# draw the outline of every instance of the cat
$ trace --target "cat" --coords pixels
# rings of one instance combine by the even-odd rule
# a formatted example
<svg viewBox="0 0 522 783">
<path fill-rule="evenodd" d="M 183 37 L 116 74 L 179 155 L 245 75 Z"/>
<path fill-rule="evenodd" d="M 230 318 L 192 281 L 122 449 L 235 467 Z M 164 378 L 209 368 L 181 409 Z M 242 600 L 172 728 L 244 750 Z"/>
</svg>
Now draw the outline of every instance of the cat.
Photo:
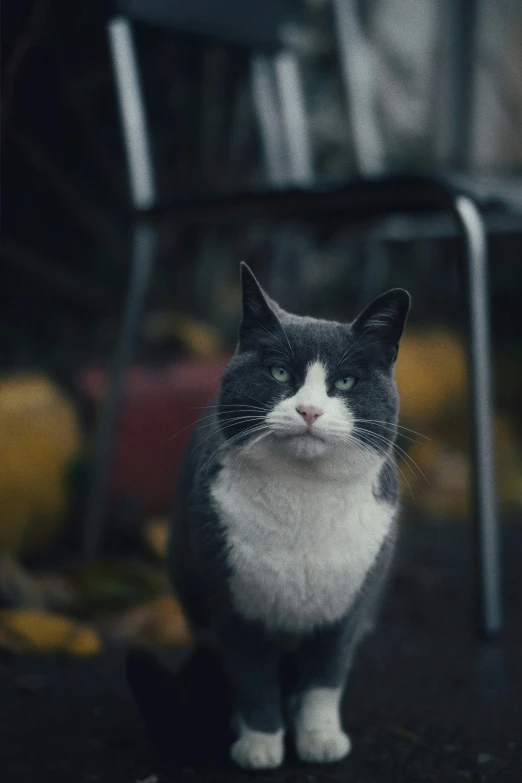
<svg viewBox="0 0 522 783">
<path fill-rule="evenodd" d="M 241 265 L 243 309 L 236 352 L 225 370 L 218 395 L 196 427 L 182 467 L 170 536 L 168 565 L 171 581 L 196 637 L 215 643 L 235 702 L 237 738 L 230 748 L 231 758 L 244 769 L 274 769 L 283 762 L 286 706 L 281 688 L 280 662 L 290 660 L 295 681 L 288 698 L 297 754 L 303 762 L 337 762 L 350 752 L 350 741 L 341 724 L 340 707 L 344 684 L 358 643 L 373 626 L 396 541 L 398 485 L 392 445 L 397 433 L 398 399 L 393 370 L 410 305 L 409 293 L 396 288 L 376 298 L 350 325 L 286 313 L 262 289 L 249 267 Z"/>
</svg>

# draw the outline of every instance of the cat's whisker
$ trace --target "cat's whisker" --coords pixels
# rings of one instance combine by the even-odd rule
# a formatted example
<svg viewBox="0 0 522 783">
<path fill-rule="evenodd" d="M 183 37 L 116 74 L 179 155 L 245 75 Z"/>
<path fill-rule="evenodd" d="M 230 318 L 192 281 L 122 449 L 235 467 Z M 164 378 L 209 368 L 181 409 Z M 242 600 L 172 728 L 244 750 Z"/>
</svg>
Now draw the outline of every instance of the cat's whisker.
<svg viewBox="0 0 522 783">
<path fill-rule="evenodd" d="M 232 471 L 234 467 L 238 466 L 242 458 L 249 448 L 261 439 L 271 432 L 266 428 L 258 428 L 257 431 L 261 431 L 261 435 L 253 439 L 248 441 L 240 450 L 238 454 L 235 458 L 231 464 L 230 468 Z"/>
<path fill-rule="evenodd" d="M 218 428 L 226 426 L 230 423 L 245 421 L 254 419 L 261 420 L 267 419 L 265 415 L 248 413 L 232 416 L 233 411 L 229 413 L 231 414 L 225 418 L 222 423 L 216 416 L 209 417 L 213 420 L 209 422 L 203 423 L 196 423 L 195 429 L 205 428 L 215 424 Z"/>
<path fill-rule="evenodd" d="M 357 453 L 361 455 L 369 466 L 371 463 L 371 457 L 369 453 L 365 450 L 363 444 L 357 441 L 357 439 L 352 436 L 348 434 L 338 434 L 333 436 L 335 438 L 340 441 L 339 442 L 351 445 Z"/>
<path fill-rule="evenodd" d="M 415 461 L 405 450 L 392 441 L 379 434 L 369 430 L 358 428 L 356 431 L 367 434 L 371 434 L 372 436 L 389 445 L 404 459 L 409 460 L 406 463 L 414 476 L 415 472 L 409 463 L 411 463 L 414 467 L 429 485 L 429 481 L 421 469 Z"/>
<path fill-rule="evenodd" d="M 334 435 L 338 434 L 343 435 L 350 435 L 351 429 L 347 427 L 346 423 L 342 422 L 340 426 L 334 427 L 322 426 L 318 431 L 320 435 Z"/>
<path fill-rule="evenodd" d="M 372 459 L 371 453 L 375 454 L 377 450 L 375 449 L 371 449 L 349 433 L 343 433 L 338 436 L 342 442 L 349 444 L 371 468 L 374 464 L 374 458 Z M 386 455 L 382 462 L 382 466 L 384 470 L 384 474 L 388 489 L 391 490 L 392 487 L 393 469 L 390 463 L 390 455 Z M 395 465 L 395 464 L 392 460 L 392 464 Z"/>
<path fill-rule="evenodd" d="M 283 326 L 279 320 L 278 325 L 285 338 L 289 348 L 292 356 L 294 355 L 294 350 L 291 344 L 285 331 Z M 284 347 L 286 354 L 286 347 L 275 333 L 270 330 L 264 325 L 260 324 L 264 330 L 274 338 L 280 344 Z"/>
<path fill-rule="evenodd" d="M 415 497 L 411 486 L 406 476 L 401 468 L 393 458 L 393 455 L 388 452 L 380 451 L 377 445 L 374 444 L 370 447 L 382 455 L 384 459 L 390 461 L 401 475 L 408 488 L 413 499 Z"/>
<path fill-rule="evenodd" d="M 191 453 L 198 449 L 212 436 L 221 431 L 229 428 L 238 424 L 245 424 L 251 422 L 264 421 L 265 417 L 263 416 L 256 417 L 242 417 L 239 419 L 235 419 L 225 424 L 219 424 L 216 422 L 212 422 L 208 424 L 204 425 L 204 427 L 208 427 L 215 426 L 215 428 L 206 434 L 205 437 L 194 446 Z"/>
<path fill-rule="evenodd" d="M 369 443 L 367 444 L 377 452 L 387 459 L 393 458 L 390 451 L 386 451 L 380 443 L 373 441 L 372 443 L 371 437 L 375 433 L 360 433 L 363 439 L 364 437 L 368 438 Z M 407 485 L 413 498 L 414 498 L 414 494 L 410 484 L 400 466 L 394 460 L 395 467 L 400 473 Z"/>
<path fill-rule="evenodd" d="M 378 453 L 382 457 L 393 460 L 393 451 L 385 449 L 381 442 L 377 441 L 377 442 L 370 440 L 373 433 L 359 433 L 363 436 L 360 438 L 356 437 L 358 430 L 352 430 L 349 436 L 350 440 L 364 445 L 365 449 Z M 364 440 L 364 437 L 368 437 L 368 441 Z"/>
<path fill-rule="evenodd" d="M 411 463 L 428 484 L 430 483 L 428 479 L 414 459 L 400 446 L 392 440 L 377 432 L 361 427 L 355 427 L 354 432 L 359 432 L 371 435 L 375 438 L 388 445 L 400 455 L 403 460 L 408 460 L 407 464 L 410 471 L 414 474 L 414 471 L 409 463 Z M 396 425 L 391 424 L 373 419 L 355 419 L 355 423 L 366 421 L 373 424 L 373 423 L 387 426 L 393 429 Z M 400 433 L 402 437 L 414 443 L 419 443 L 421 442 Z M 330 430 L 323 428 L 321 430 L 326 434 L 330 434 Z M 339 424 L 346 426 L 344 422 L 340 421 Z"/>
<path fill-rule="evenodd" d="M 221 418 L 225 417 L 229 417 L 235 415 L 261 415 L 266 416 L 266 412 L 247 409 L 236 408 L 223 411 Z M 218 421 L 218 415 L 219 415 L 217 411 L 213 411 L 213 412 L 205 416 L 200 417 L 195 423 L 194 426 L 199 426 L 200 423 L 204 422 L 209 419 L 212 419 Z"/>
<path fill-rule="evenodd" d="M 205 467 L 209 467 L 213 460 L 218 454 L 221 451 L 228 445 L 230 445 L 236 441 L 239 437 L 246 433 L 242 433 L 231 437 L 230 439 L 224 440 L 203 464 L 200 468 L 196 474 L 196 478 L 200 473 Z M 197 444 L 196 449 L 203 444 Z"/>
<path fill-rule="evenodd" d="M 285 362 L 289 362 L 291 358 L 288 354 L 287 351 L 283 351 L 278 349 L 274 349 L 273 346 L 270 350 L 270 353 L 277 356 L 281 356 Z"/>
<path fill-rule="evenodd" d="M 200 469 L 196 475 L 198 475 L 202 470 L 206 468 L 206 474 L 212 462 L 221 451 L 226 448 L 231 446 L 242 438 L 247 437 L 265 428 L 266 425 L 256 425 L 239 433 L 224 441 L 213 453 Z"/>
<path fill-rule="evenodd" d="M 355 424 L 360 423 L 372 423 L 379 424 L 383 426 L 391 427 L 406 431 L 414 434 L 428 441 L 430 440 L 430 438 L 419 432 L 405 426 L 384 421 L 380 420 L 360 419 L 355 419 L 354 422 Z"/>
<path fill-rule="evenodd" d="M 264 417 L 250 417 L 242 421 L 235 420 L 223 425 L 218 424 L 214 432 L 206 435 L 204 439 L 201 442 L 197 444 L 196 448 L 204 442 L 211 435 L 238 424 L 250 422 L 264 422 Z M 232 436 L 225 438 L 225 443 L 232 443 L 234 439 L 239 439 L 250 431 L 250 428 L 247 428 Z M 258 426 L 256 423 L 256 425 L 252 424 L 252 426 Z"/>
<path fill-rule="evenodd" d="M 401 447 L 397 443 L 392 443 L 392 448 L 397 452 L 402 455 L 403 459 L 406 459 L 418 472 L 424 479 L 429 486 L 430 484 L 429 480 L 426 476 L 416 461 Z M 414 470 L 410 467 L 411 473 L 415 474 Z"/>
<path fill-rule="evenodd" d="M 196 430 L 209 426 L 215 423 L 218 424 L 215 412 L 205 416 L 201 417 L 198 420 L 185 426 L 179 430 L 166 441 L 170 442 L 187 430 L 192 428 Z M 244 411 L 238 410 L 229 412 L 232 413 L 236 412 L 241 413 Z M 211 422 L 204 423 L 206 419 L 211 419 Z M 250 411 L 245 411 L 245 416 L 246 414 L 250 415 Z M 260 414 L 259 418 L 265 418 L 265 415 L 261 416 Z"/>
<path fill-rule="evenodd" d="M 284 335 L 286 340 L 292 356 L 296 355 L 292 346 L 284 328 L 281 323 L 280 326 L 280 327 Z"/>
<path fill-rule="evenodd" d="M 363 335 L 361 334 L 356 339 L 354 343 L 353 343 L 341 353 L 340 359 L 337 359 L 337 364 L 340 364 L 348 359 L 351 354 L 352 354 L 355 347 L 361 339 Z"/>
<path fill-rule="evenodd" d="M 187 410 L 208 410 L 226 408 L 233 408 L 242 409 L 244 408 L 267 411 L 271 409 L 267 406 L 260 406 L 246 405 L 242 403 L 233 403 L 229 404 L 219 403 L 211 403 L 211 404 L 204 406 L 191 407 L 185 406 Z"/>
<path fill-rule="evenodd" d="M 391 431 L 390 434 L 394 435 L 408 441 L 418 444 L 422 444 L 422 442 L 405 434 L 401 432 L 397 432 L 395 428 L 391 426 L 389 428 L 386 424 L 382 423 L 379 426 Z M 374 431 L 376 430 L 366 430 L 375 434 L 381 434 Z M 362 420 L 356 420 L 357 422 Z M 372 421 L 368 423 L 373 423 Z"/>
<path fill-rule="evenodd" d="M 281 345 L 283 349 L 282 355 L 284 355 L 287 360 L 290 358 L 286 351 L 286 346 L 282 341 L 277 335 L 262 324 L 258 325 L 265 330 L 267 333 Z M 280 323 L 279 325 L 284 335 L 291 353 L 291 356 L 293 356 L 294 352 L 292 347 L 284 330 Z"/>
<path fill-rule="evenodd" d="M 268 430 L 255 438 L 254 440 L 248 442 L 245 446 L 240 452 L 232 464 L 230 469 L 239 468 L 241 462 L 245 457 L 248 450 L 258 443 L 263 439 L 272 433 Z"/>
<path fill-rule="evenodd" d="M 338 365 L 345 363 L 364 347 L 365 349 L 373 346 L 379 344 L 378 341 L 375 340 L 368 343 L 363 346 L 356 347 L 362 338 L 366 335 L 363 332 L 356 340 L 344 353 L 341 358 L 336 361 Z"/>
<path fill-rule="evenodd" d="M 384 471 L 384 475 L 386 482 L 387 487 L 389 491 L 392 491 L 394 482 L 394 469 L 397 465 L 391 456 L 392 455 L 386 454 L 383 459 L 382 464 L 382 468 Z M 362 448 L 368 453 L 373 450 L 366 444 Z M 371 457 L 367 461 L 371 463 Z"/>
<path fill-rule="evenodd" d="M 262 410 L 270 410 L 270 404 L 277 400 L 277 395 L 274 394 L 271 399 L 266 402 L 266 404 L 260 404 L 258 400 L 250 395 L 244 394 L 242 396 L 242 400 L 252 400 L 256 405 L 249 405 L 242 401 L 234 403 L 224 403 L 220 401 L 212 402 L 204 406 L 184 406 L 188 409 L 197 410 L 201 409 L 204 410 L 215 408 L 232 407 L 245 407 L 254 408 Z"/>
<path fill-rule="evenodd" d="M 373 424 L 377 424 L 383 427 L 385 427 L 391 430 L 398 430 L 397 434 L 406 439 L 419 443 L 420 442 L 405 435 L 402 431 L 408 432 L 418 436 L 429 442 L 430 438 L 419 432 L 407 427 L 382 420 L 364 419 L 355 418 L 352 422 L 356 425 L 360 423 Z M 333 419 L 333 423 L 339 424 L 341 426 L 347 426 L 346 420 L 338 419 Z"/>
</svg>

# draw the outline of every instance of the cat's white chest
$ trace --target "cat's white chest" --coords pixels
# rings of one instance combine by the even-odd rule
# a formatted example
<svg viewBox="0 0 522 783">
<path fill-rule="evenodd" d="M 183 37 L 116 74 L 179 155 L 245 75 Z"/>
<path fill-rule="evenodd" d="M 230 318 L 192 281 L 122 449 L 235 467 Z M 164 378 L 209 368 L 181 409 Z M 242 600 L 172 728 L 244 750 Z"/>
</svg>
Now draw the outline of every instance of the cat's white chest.
<svg viewBox="0 0 522 783">
<path fill-rule="evenodd" d="M 373 564 L 392 521 L 393 512 L 390 507 L 375 500 L 369 479 L 354 482 L 315 482 L 294 472 L 268 471 L 244 468 L 240 474 L 233 474 L 225 467 L 210 490 L 226 532 L 231 570 L 231 593 L 235 607 L 245 618 L 263 621 L 268 627 L 293 632 L 305 631 L 322 624 L 339 620 L 348 611 L 369 569 Z"/>
</svg>

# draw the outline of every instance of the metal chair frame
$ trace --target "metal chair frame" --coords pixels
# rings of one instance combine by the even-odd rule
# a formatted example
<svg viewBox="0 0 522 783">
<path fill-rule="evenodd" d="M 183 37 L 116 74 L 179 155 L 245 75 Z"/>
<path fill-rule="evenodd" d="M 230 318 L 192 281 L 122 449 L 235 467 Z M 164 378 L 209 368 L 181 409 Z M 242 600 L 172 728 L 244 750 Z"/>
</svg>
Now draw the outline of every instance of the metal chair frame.
<svg viewBox="0 0 522 783">
<path fill-rule="evenodd" d="M 300 148 L 292 150 L 285 183 L 299 184 L 299 188 L 282 188 L 283 180 L 278 179 L 277 160 L 283 156 L 267 143 L 265 147 L 275 187 L 268 191 L 217 198 L 180 200 L 168 206 L 157 206 L 145 114 L 130 24 L 127 18 L 119 17 L 110 22 L 108 28 L 128 166 L 134 214 L 131 268 L 120 333 L 106 398 L 100 417 L 95 445 L 93 474 L 85 523 L 84 554 L 93 557 L 100 543 L 102 513 L 106 501 L 111 460 L 126 371 L 131 361 L 133 345 L 153 267 L 155 224 L 166 219 L 180 225 L 196 221 L 265 216 L 280 220 L 300 218 L 314 214 L 336 215 L 345 221 L 358 222 L 398 213 L 420 214 L 446 212 L 453 216 L 460 234 L 467 294 L 467 317 L 469 332 L 470 393 L 471 398 L 474 507 L 474 536 L 476 555 L 475 581 L 479 631 L 492 638 L 500 633 L 502 626 L 501 573 L 500 547 L 494 484 L 490 335 L 487 268 L 487 241 L 485 223 L 476 199 L 468 192 L 446 180 L 433 176 L 367 177 L 342 186 L 318 189 L 310 187 L 309 151 L 306 147 L 306 136 L 300 136 Z M 265 62 L 258 60 L 253 67 L 260 106 L 265 108 L 270 81 Z M 303 121 L 288 108 L 277 121 L 286 124 L 287 132 Z M 279 78 L 295 80 L 293 66 L 282 60 L 279 65 Z M 264 130 L 265 143 L 274 130 Z"/>
</svg>

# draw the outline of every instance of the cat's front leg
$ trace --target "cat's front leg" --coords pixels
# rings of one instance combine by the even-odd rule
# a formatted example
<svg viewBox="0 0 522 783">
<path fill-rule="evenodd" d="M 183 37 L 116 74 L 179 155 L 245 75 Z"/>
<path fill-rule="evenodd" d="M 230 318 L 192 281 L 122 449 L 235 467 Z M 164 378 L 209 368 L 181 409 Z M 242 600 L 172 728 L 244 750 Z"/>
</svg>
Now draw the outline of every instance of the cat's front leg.
<svg viewBox="0 0 522 783">
<path fill-rule="evenodd" d="M 351 749 L 351 743 L 349 738 L 342 728 L 340 714 L 340 705 L 343 689 L 343 685 L 335 687 L 311 687 L 303 692 L 300 697 L 299 705 L 295 718 L 296 751 L 301 761 L 320 763 L 326 763 L 338 761 L 345 757 Z"/>
<path fill-rule="evenodd" d="M 348 754 L 351 746 L 349 738 L 342 728 L 341 715 L 341 702 L 345 683 L 358 647 L 363 638 L 373 629 L 392 557 L 396 535 L 396 528 L 394 524 L 373 567 L 367 575 L 365 583 L 347 616 L 341 621 L 331 626 L 318 630 L 304 642 L 298 654 L 298 687 L 293 699 L 296 747 L 299 757 L 304 761 L 327 762 L 339 760 Z"/>
<path fill-rule="evenodd" d="M 345 757 L 351 749 L 350 739 L 343 729 L 341 719 L 341 702 L 346 678 L 356 644 L 349 623 L 346 621 L 335 626 L 317 632 L 303 644 L 299 652 L 297 661 L 299 672 L 298 687 L 293 699 L 294 724 L 296 751 L 302 761 L 321 763 L 335 762 Z"/>
<path fill-rule="evenodd" d="M 259 731 L 251 728 L 239 715 L 238 719 L 239 737 L 230 748 L 230 756 L 238 765 L 245 769 L 275 769 L 281 765 L 284 757 L 284 733 L 282 728 L 272 732 Z"/>
<path fill-rule="evenodd" d="M 268 637 L 259 629 L 237 619 L 228 620 L 219 627 L 218 639 L 225 672 L 232 690 L 237 712 L 235 723 L 238 735 L 230 750 L 231 758 L 240 766 L 246 769 L 272 769 L 280 766 L 284 756 L 284 732 L 278 671 L 279 653 Z"/>
</svg>

